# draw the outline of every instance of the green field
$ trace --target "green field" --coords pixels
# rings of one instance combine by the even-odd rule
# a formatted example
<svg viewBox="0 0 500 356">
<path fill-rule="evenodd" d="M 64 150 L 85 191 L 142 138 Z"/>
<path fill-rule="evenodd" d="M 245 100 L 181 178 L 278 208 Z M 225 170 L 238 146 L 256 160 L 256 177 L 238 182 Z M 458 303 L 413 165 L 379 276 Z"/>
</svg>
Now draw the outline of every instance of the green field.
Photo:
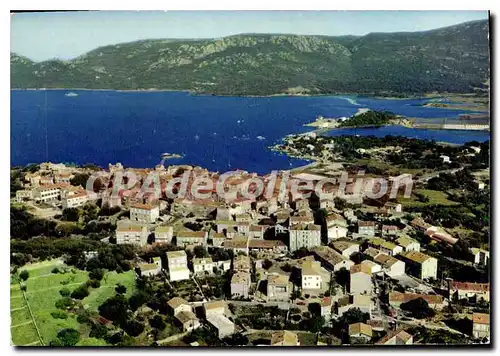
<svg viewBox="0 0 500 356">
<path fill-rule="evenodd" d="M 67 287 L 71 291 L 88 280 L 88 273 L 65 265 L 60 261 L 56 260 L 34 264 L 21 269 L 29 270 L 30 276 L 25 283 L 27 288 L 25 294 L 44 343 L 46 345 L 56 338 L 58 332 L 65 328 L 73 328 L 82 332 L 82 338 L 78 345 L 85 346 L 101 346 L 107 344 L 102 340 L 84 337 L 85 332 L 77 321 L 74 314 L 68 313 L 68 319 L 56 319 L 50 314 L 57 310 L 54 303 L 61 298 L 59 291 Z M 12 343 L 19 346 L 31 344 L 39 340 L 38 336 L 22 294 L 19 284 L 13 283 L 11 287 L 11 325 Z M 127 287 L 128 296 L 133 292 L 135 279 L 133 271 L 128 272 L 120 274 L 113 272 L 106 273 L 101 283 L 101 288 L 91 289 L 90 295 L 82 301 L 83 305 L 88 305 L 92 310 L 96 310 L 101 303 L 115 293 L 114 287 L 119 282 Z M 66 271 L 63 273 L 51 273 L 55 266 Z"/>
<path fill-rule="evenodd" d="M 10 291 L 11 307 L 11 332 L 12 344 L 21 346 L 24 345 L 40 345 L 40 341 L 25 301 L 21 292 L 19 284 L 13 284 Z"/>
<path fill-rule="evenodd" d="M 97 310 L 98 306 L 102 304 L 105 300 L 109 298 L 115 294 L 115 288 L 117 283 L 121 283 L 123 285 L 127 288 L 126 296 L 128 297 L 131 296 L 135 288 L 135 273 L 132 271 L 127 271 L 129 272 L 119 274 L 114 271 L 112 272 L 107 272 L 103 278 L 101 282 L 101 286 L 97 289 L 93 289 L 89 295 L 83 300 L 83 304 L 88 306 L 91 310 Z"/>
<path fill-rule="evenodd" d="M 415 195 L 412 195 L 410 199 L 402 198 L 398 198 L 398 200 L 403 206 L 414 207 L 424 206 L 431 205 L 445 205 L 450 206 L 459 204 L 460 203 L 449 200 L 446 192 L 424 189 L 416 189 L 413 193 L 418 193 L 423 195 L 429 198 L 429 202 L 423 202 L 419 201 Z"/>
</svg>

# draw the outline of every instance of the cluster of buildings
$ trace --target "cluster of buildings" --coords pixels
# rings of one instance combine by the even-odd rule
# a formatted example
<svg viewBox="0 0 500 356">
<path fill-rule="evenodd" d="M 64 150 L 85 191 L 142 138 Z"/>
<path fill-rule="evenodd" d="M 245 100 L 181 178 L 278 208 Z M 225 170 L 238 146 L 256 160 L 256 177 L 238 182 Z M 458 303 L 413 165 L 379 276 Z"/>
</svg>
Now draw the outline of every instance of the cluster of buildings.
<svg viewBox="0 0 500 356">
<path fill-rule="evenodd" d="M 252 200 L 234 193 L 231 200 L 219 198 L 214 189 L 208 198 L 200 199 L 189 195 L 171 200 L 140 195 L 137 186 L 121 191 L 118 197 L 111 197 L 104 174 L 102 189 L 91 197 L 80 187 L 70 186 L 72 175 L 82 173 L 61 165 L 43 164 L 38 172 L 26 175 L 27 188 L 16 193 L 16 200 L 59 201 L 62 207 L 77 207 L 98 196 L 105 204 L 129 209 L 130 218 L 118 220 L 114 236 L 117 244 L 133 244 L 141 248 L 151 244 L 164 244 L 177 247 L 166 253 L 164 267 L 159 259 L 138 265 L 142 274 L 147 276 L 164 275 L 171 283 L 221 273 L 228 273 L 230 280 L 228 299 L 252 301 L 263 303 L 290 303 L 306 308 L 309 303 L 319 303 L 322 315 L 327 320 L 339 318 L 354 307 L 370 315 L 369 322 L 349 325 L 349 335 L 353 340 L 369 342 L 378 322 L 394 321 L 394 315 L 403 315 L 400 305 L 421 297 L 435 311 L 441 310 L 451 302 L 465 298 L 489 301 L 489 284 L 448 281 L 446 296 L 428 292 L 431 287 L 439 288 L 444 282 L 439 271 L 438 259 L 412 237 L 414 231 L 421 231 L 436 243 L 454 245 L 459 240 L 438 227 L 432 226 L 419 218 L 406 222 L 401 204 L 390 201 L 376 208 L 359 205 L 357 209 L 336 207 L 334 199 L 321 196 L 316 200 L 294 197 L 290 194 L 280 198 L 281 191 L 277 188 Z M 200 320 L 193 308 L 193 303 L 177 297 L 167 303 L 184 331 L 190 331 L 207 324 L 222 338 L 237 332 L 225 300 L 203 301 L 204 319 Z M 217 178 L 216 174 L 198 167 L 182 166 L 155 167 L 159 175 L 163 187 L 188 169 L 195 177 Z M 414 339 L 404 329 L 387 329 L 387 336 L 377 343 L 392 345 L 411 344 Z M 277 346 L 300 345 L 296 333 L 287 330 L 273 333 L 271 344 Z M 239 171 L 236 177 L 226 183 L 230 190 L 237 190 L 257 175 Z M 475 266 L 487 265 L 489 258 L 489 251 L 471 248 Z M 474 335 L 486 335 L 486 317 L 474 314 Z M 388 281 L 400 285 L 403 291 L 388 290 L 387 302 L 381 302 L 381 285 Z M 202 247 L 209 257 L 189 258 L 187 252 Z M 219 261 L 214 258 L 216 250 L 229 251 L 230 260 Z M 324 177 L 309 173 L 301 173 L 299 178 L 315 182 Z M 195 230 L 186 227 L 194 216 L 205 222 Z M 336 285 L 335 276 L 342 272 L 348 275 L 345 285 Z M 108 166 L 108 179 L 123 168 L 120 164 Z M 364 198 L 356 195 L 344 200 L 353 204 L 361 204 Z M 285 184 L 283 176 L 279 174 L 275 187 Z M 387 303 L 391 316 L 382 311 L 381 303 Z M 149 170 L 134 170 L 137 175 L 147 174 Z M 269 176 L 260 177 L 265 183 Z M 407 288 L 408 283 L 418 287 Z"/>
<path fill-rule="evenodd" d="M 96 201 L 100 198 L 99 194 L 87 191 L 81 186 L 75 186 L 71 185 L 71 181 L 76 175 L 92 172 L 87 169 L 66 166 L 65 164 L 41 163 L 38 171 L 31 173 L 29 172 L 24 175 L 23 189 L 16 191 L 15 200 L 20 203 L 30 201 L 37 203 L 43 203 L 59 207 L 63 209 L 70 208 L 74 208 L 85 205 L 87 202 Z"/>
</svg>

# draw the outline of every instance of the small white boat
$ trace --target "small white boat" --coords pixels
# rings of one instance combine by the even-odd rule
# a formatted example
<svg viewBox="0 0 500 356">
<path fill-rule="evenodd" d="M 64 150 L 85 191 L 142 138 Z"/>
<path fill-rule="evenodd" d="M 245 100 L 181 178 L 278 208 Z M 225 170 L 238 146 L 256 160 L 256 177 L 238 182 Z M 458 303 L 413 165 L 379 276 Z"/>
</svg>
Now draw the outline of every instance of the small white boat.
<svg viewBox="0 0 500 356">
<path fill-rule="evenodd" d="M 65 96 L 70 97 L 77 97 L 78 95 L 79 94 L 72 92 L 68 92 L 70 93 L 66 93 Z"/>
</svg>

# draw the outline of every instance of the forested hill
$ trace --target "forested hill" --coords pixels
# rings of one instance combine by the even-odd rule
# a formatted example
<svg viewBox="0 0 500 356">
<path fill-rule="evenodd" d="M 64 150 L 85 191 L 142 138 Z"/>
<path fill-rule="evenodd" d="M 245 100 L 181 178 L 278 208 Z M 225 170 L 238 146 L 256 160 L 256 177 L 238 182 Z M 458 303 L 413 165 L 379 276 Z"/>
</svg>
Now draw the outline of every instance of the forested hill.
<svg viewBox="0 0 500 356">
<path fill-rule="evenodd" d="M 246 95 L 265 95 L 281 93 L 332 93 L 345 92 L 391 94 L 405 94 L 435 91 L 444 92 L 470 92 L 480 88 L 484 89 L 489 76 L 489 52 L 488 21 L 470 22 L 430 31 L 406 33 L 372 33 L 361 37 L 351 36 L 334 37 L 262 34 L 244 34 L 217 39 L 191 40 L 145 40 L 101 47 L 70 61 L 51 60 L 42 62 L 34 62 L 22 56 L 11 54 L 11 88 L 76 88 L 99 89 L 166 89 L 223 94 Z"/>
</svg>

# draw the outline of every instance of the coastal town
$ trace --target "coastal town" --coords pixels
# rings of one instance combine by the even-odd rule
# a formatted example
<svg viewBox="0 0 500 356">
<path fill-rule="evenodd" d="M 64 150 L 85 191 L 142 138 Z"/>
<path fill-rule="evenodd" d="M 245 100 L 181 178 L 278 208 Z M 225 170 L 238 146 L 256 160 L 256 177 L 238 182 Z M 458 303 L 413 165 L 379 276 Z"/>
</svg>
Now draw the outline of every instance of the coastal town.
<svg viewBox="0 0 500 356">
<path fill-rule="evenodd" d="M 209 349 L 282 350 L 335 349 L 353 351 L 461 347 L 479 350 L 494 348 L 491 287 L 493 272 L 491 107 L 492 11 L 482 10 L 288 10 L 280 4 L 273 10 L 212 10 L 168 8 L 161 10 L 10 10 L 9 134 L 10 176 L 9 216 L 10 346 L 16 349 L 141 349 L 205 351 Z"/>
<path fill-rule="evenodd" d="M 13 312 L 27 313 L 26 319 L 12 324 L 14 342 L 23 328 L 34 326 L 33 337 L 23 345 L 76 345 L 87 340 L 89 345 L 224 346 L 283 346 L 465 344 L 488 344 L 490 339 L 489 229 L 488 218 L 489 184 L 488 143 L 474 143 L 451 147 L 415 140 L 383 143 L 356 141 L 371 148 L 343 148 L 343 141 L 324 142 L 322 136 L 304 135 L 286 141 L 288 151 L 316 161 L 298 169 L 261 176 L 238 169 L 223 183 L 224 197 L 210 182 L 217 182 L 222 174 L 199 167 L 160 164 L 150 169 L 125 168 L 119 162 L 104 169 L 93 165 L 77 166 L 58 163 L 44 163 L 11 169 L 11 266 L 11 276 L 15 287 Z M 368 169 L 359 187 L 355 178 L 341 191 L 334 178 L 346 171 L 353 176 L 352 160 L 359 163 L 366 157 L 393 165 L 384 172 L 394 172 L 395 177 Z M 396 150 L 401 157 L 420 150 L 419 143 L 429 162 L 436 163 L 431 167 L 412 167 L 414 179 L 401 180 L 410 173 L 404 164 L 397 165 L 390 153 Z M 43 320 L 33 301 L 45 292 L 35 282 L 45 279 L 53 293 L 46 296 L 44 318 L 72 322 L 46 331 L 41 329 L 51 321 Z M 384 175 L 395 195 L 373 196 L 374 182 Z M 484 207 L 460 212 L 453 207 L 472 196 Z M 161 193 L 143 192 L 151 173 L 158 177 Z M 255 190 L 257 180 L 263 181 L 263 191 L 253 199 L 243 192 Z M 120 185 L 124 171 L 137 177 L 137 183 Z M 63 276 L 82 278 L 64 287 Z M 178 196 L 164 193 L 169 186 Z M 407 188 L 413 189 L 410 195 L 402 196 Z M 323 181 L 321 190 L 311 188 Z M 183 188 L 180 176 L 188 177 Z M 49 278 L 58 278 L 55 284 L 48 283 Z M 356 157 L 346 161 L 349 151 Z M 299 180 L 302 190 L 292 185 Z M 97 177 L 89 187 L 89 178 Z"/>
</svg>

